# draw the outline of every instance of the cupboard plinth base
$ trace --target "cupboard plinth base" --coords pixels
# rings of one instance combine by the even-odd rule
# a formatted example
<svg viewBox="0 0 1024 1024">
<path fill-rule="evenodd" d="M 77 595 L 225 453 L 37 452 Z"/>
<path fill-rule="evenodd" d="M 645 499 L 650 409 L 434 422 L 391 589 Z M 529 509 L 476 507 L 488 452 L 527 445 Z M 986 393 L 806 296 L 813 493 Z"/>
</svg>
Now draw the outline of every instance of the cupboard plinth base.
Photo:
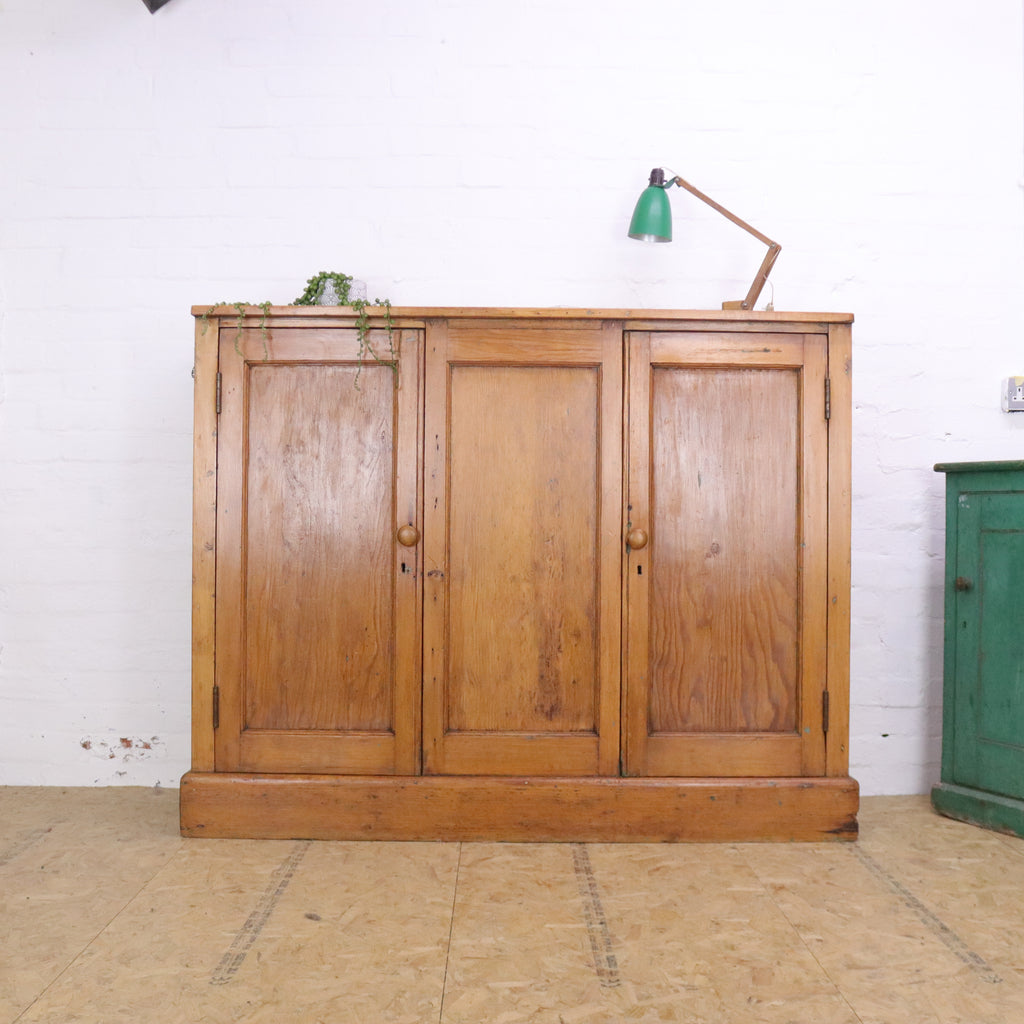
<svg viewBox="0 0 1024 1024">
<path fill-rule="evenodd" d="M 933 809 L 945 816 L 989 829 L 1024 837 L 1024 800 L 948 783 L 939 783 L 933 787 L 931 797 Z"/>
<path fill-rule="evenodd" d="M 556 778 L 419 776 L 413 777 L 290 775 L 190 772 L 181 779 L 181 834 L 188 837 L 232 838 L 418 841 L 714 842 L 854 840 L 857 836 L 858 783 L 850 778 Z"/>
</svg>

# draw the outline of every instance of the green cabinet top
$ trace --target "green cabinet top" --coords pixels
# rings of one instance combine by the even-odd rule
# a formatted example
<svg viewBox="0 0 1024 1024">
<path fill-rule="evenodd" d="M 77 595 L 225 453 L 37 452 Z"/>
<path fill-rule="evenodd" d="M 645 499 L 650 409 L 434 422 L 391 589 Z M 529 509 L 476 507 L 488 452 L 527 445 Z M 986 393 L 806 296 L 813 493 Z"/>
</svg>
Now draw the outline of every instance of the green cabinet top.
<svg viewBox="0 0 1024 1024">
<path fill-rule="evenodd" d="M 1014 471 L 1024 470 L 1024 460 L 1007 460 L 1005 461 L 971 462 L 947 463 L 939 463 L 934 466 L 935 472 L 950 473 L 985 472 Z"/>
</svg>

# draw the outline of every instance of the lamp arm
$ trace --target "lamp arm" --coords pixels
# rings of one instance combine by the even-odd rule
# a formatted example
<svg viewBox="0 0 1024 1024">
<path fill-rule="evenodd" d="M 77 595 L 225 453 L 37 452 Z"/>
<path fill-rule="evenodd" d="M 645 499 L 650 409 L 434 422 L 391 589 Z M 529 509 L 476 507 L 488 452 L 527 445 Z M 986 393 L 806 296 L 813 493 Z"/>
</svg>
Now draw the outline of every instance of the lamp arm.
<svg viewBox="0 0 1024 1024">
<path fill-rule="evenodd" d="M 772 242 L 744 300 L 737 305 L 739 309 L 753 310 L 781 249 L 781 245 Z M 737 308 L 733 303 L 723 303 L 723 308 Z"/>
<path fill-rule="evenodd" d="M 781 250 L 781 245 L 766 236 L 725 208 L 679 176 L 674 176 L 665 187 L 674 184 L 684 189 L 769 247 L 768 251 L 753 281 L 745 299 L 740 301 L 723 303 L 723 308 L 753 309 L 771 270 Z"/>
</svg>

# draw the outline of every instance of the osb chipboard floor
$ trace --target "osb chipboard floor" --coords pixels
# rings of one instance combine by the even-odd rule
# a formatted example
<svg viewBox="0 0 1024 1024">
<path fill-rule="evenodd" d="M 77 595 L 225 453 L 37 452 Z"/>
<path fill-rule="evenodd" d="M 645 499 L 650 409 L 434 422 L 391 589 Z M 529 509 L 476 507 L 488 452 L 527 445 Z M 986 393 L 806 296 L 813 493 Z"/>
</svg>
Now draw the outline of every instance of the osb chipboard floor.
<svg viewBox="0 0 1024 1024">
<path fill-rule="evenodd" d="M 280 1024 L 471 1024 L 665 1022 L 807 1024 L 1019 1024 L 1024 1021 L 1024 841 L 938 817 L 924 797 L 864 798 L 859 843 L 825 844 L 624 845 L 365 843 L 180 839 L 177 833 L 177 799 L 173 790 L 0 788 L 0 1021 L 23 1024 L 229 1022 Z"/>
</svg>

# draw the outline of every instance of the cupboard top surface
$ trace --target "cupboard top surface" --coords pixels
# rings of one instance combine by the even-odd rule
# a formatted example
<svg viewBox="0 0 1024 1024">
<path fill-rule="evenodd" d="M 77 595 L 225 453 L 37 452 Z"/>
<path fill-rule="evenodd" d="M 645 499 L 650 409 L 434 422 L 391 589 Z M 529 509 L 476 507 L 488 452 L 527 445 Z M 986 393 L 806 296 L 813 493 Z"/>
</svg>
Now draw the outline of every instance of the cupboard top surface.
<svg viewBox="0 0 1024 1024">
<path fill-rule="evenodd" d="M 853 314 L 830 312 L 795 312 L 732 310 L 714 310 L 620 309 L 542 307 L 414 307 L 392 306 L 392 316 L 395 321 L 424 321 L 430 319 L 500 319 L 666 321 L 682 322 L 693 321 L 733 324 L 748 322 L 763 325 L 790 323 L 829 324 L 853 322 Z M 270 306 L 268 318 L 346 319 L 355 317 L 356 313 L 351 307 L 327 306 Z M 197 305 L 192 307 L 192 314 L 197 317 L 238 317 L 238 311 L 234 305 Z M 245 307 L 247 316 L 263 316 L 262 307 L 249 305 Z M 371 317 L 375 316 L 375 307 L 370 307 Z"/>
<path fill-rule="evenodd" d="M 948 474 L 990 472 L 1013 472 L 1024 471 L 1024 460 L 1005 460 L 1003 461 L 944 463 L 934 465 L 934 471 Z"/>
</svg>

